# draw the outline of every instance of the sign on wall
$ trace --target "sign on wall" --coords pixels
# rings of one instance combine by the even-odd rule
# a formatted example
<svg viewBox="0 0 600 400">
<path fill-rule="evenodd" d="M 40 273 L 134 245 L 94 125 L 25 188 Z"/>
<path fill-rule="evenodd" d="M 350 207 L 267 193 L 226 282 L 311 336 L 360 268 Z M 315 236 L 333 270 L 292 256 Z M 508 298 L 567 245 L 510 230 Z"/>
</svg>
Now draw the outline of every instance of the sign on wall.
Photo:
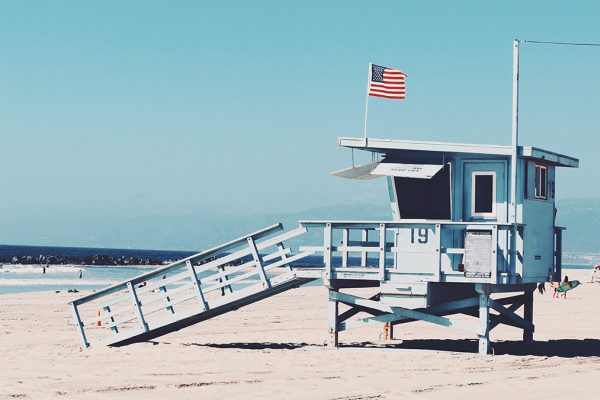
<svg viewBox="0 0 600 400">
<path fill-rule="evenodd" d="M 492 248 L 492 232 L 488 230 L 467 230 L 465 236 L 465 258 L 464 263 L 465 277 L 470 278 L 490 278 L 492 270 L 492 259 L 493 255 Z"/>
</svg>

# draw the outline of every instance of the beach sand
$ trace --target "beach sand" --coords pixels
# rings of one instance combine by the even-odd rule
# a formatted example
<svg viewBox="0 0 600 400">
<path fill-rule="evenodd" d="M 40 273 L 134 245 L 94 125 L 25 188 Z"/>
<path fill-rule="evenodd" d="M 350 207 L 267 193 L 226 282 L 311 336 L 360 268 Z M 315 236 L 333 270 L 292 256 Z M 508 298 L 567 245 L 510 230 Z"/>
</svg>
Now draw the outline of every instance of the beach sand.
<svg viewBox="0 0 600 400">
<path fill-rule="evenodd" d="M 97 347 L 82 349 L 67 303 L 83 294 L 45 292 L 0 295 L 0 398 L 38 398 L 83 399 L 129 398 L 136 399 L 343 399 L 347 400 L 417 398 L 421 399 L 542 398 L 564 397 L 582 399 L 597 398 L 600 354 L 600 285 L 585 284 L 568 293 L 568 299 L 553 299 L 551 291 L 542 296 L 536 292 L 534 300 L 535 343 L 521 343 L 521 330 L 502 325 L 491 332 L 495 356 L 476 355 L 477 341 L 465 332 L 420 322 L 396 326 L 396 336 L 404 342 L 378 340 L 383 328 L 371 327 L 340 333 L 341 348 L 334 349 L 322 346 L 327 337 L 327 292 L 323 287 L 307 287 L 293 290 L 149 342 L 118 348 Z M 565 271 L 572 280 L 589 281 L 589 271 Z"/>
</svg>

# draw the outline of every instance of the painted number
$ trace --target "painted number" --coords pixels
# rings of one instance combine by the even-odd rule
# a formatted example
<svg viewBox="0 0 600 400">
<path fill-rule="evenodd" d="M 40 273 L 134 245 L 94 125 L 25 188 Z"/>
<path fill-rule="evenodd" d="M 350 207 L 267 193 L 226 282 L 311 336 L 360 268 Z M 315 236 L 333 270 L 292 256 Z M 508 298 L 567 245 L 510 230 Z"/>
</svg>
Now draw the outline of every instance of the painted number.
<svg viewBox="0 0 600 400">
<path fill-rule="evenodd" d="M 426 244 L 428 241 L 428 229 L 423 228 L 417 229 L 412 228 L 414 229 L 411 229 L 411 243 L 415 243 L 417 242 L 422 244 Z M 416 230 L 416 235 L 415 233 Z"/>
</svg>

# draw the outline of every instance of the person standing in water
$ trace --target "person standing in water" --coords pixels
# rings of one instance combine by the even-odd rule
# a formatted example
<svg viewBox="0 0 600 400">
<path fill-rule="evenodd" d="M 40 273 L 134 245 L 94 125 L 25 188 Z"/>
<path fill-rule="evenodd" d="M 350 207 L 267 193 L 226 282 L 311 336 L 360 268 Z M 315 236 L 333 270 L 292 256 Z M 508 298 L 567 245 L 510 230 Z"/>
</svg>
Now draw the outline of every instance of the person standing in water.
<svg viewBox="0 0 600 400">
<path fill-rule="evenodd" d="M 46 272 L 46 267 L 44 264 L 43 269 L 43 274 L 47 273 Z"/>
<path fill-rule="evenodd" d="M 83 272 L 81 268 L 79 271 L 79 279 L 83 278 L 82 277 Z"/>
</svg>

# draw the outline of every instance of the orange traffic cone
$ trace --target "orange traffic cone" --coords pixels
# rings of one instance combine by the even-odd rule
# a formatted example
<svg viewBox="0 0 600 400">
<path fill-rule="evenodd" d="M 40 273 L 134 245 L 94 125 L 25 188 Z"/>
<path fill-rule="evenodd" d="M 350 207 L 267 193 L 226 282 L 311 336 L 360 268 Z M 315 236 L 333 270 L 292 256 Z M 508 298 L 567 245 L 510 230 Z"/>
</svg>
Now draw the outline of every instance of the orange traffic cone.
<svg viewBox="0 0 600 400">
<path fill-rule="evenodd" d="M 96 326 L 100 327 L 102 326 L 102 322 L 100 317 L 101 315 L 101 313 L 98 309 L 97 313 L 98 321 L 97 319 Z"/>
</svg>

